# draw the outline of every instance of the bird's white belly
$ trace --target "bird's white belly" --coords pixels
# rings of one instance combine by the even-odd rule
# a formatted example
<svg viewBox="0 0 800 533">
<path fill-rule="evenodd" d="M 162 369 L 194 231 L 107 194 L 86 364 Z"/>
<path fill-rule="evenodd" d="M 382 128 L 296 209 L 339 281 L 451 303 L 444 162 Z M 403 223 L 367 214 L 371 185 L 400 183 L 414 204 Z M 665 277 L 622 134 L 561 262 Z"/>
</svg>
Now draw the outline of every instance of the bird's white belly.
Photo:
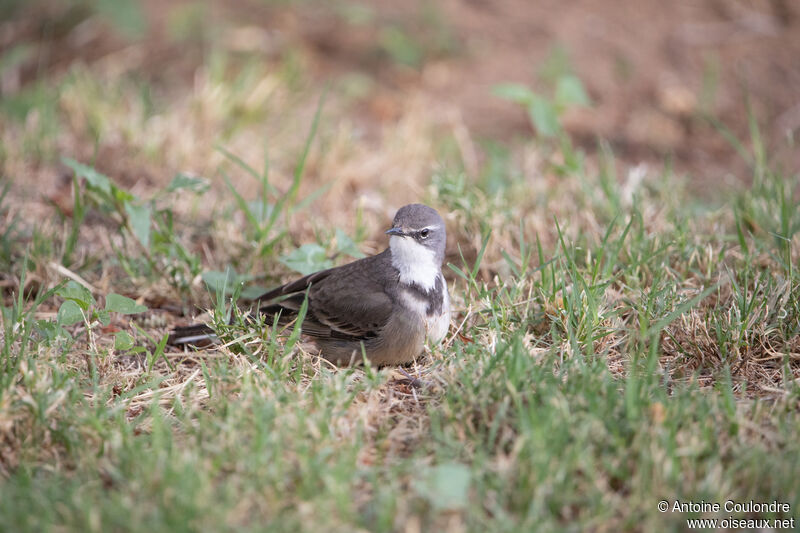
<svg viewBox="0 0 800 533">
<path fill-rule="evenodd" d="M 427 316 L 428 302 L 415 295 L 412 291 L 403 291 L 402 296 L 405 306 L 416 314 L 423 320 L 426 332 L 426 338 L 434 344 L 441 342 L 447 333 L 450 323 L 450 305 L 449 296 L 445 283 L 442 295 L 443 299 L 441 313 Z"/>
<path fill-rule="evenodd" d="M 442 314 L 426 317 L 426 327 L 428 340 L 435 344 L 441 343 L 448 331 L 450 323 L 450 304 L 448 291 L 445 284 L 443 292 L 443 297 Z"/>
</svg>

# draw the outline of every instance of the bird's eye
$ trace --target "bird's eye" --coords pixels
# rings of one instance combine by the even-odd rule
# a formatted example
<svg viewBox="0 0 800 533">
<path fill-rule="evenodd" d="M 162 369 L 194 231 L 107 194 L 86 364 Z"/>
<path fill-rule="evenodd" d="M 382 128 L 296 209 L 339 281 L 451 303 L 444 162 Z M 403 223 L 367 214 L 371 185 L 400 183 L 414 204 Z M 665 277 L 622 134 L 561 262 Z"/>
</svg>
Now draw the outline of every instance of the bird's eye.
<svg viewBox="0 0 800 533">
<path fill-rule="evenodd" d="M 430 230 L 426 228 L 424 229 L 422 229 L 419 234 L 420 234 L 421 238 L 427 238 L 430 232 Z"/>
</svg>

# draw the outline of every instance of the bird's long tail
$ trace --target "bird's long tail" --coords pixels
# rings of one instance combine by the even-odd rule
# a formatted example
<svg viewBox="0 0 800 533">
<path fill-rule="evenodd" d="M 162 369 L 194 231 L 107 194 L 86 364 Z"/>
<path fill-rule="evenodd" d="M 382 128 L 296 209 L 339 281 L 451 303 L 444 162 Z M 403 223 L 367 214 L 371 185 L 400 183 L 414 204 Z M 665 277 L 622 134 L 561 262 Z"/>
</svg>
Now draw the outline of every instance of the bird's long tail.
<svg viewBox="0 0 800 533">
<path fill-rule="evenodd" d="M 191 324 L 186 326 L 180 326 L 173 329 L 168 338 L 168 344 L 176 346 L 192 345 L 198 347 L 203 347 L 218 342 L 218 337 L 212 328 L 205 324 Z M 276 316 L 279 324 L 285 325 L 291 322 L 296 316 L 302 301 L 297 302 L 297 298 L 290 297 L 277 304 L 264 305 L 258 309 L 258 315 L 265 317 L 267 324 L 271 324 Z M 248 320 L 252 320 L 257 316 L 247 311 L 242 317 Z M 231 317 L 232 324 L 235 317 Z"/>
<path fill-rule="evenodd" d="M 212 328 L 204 324 L 193 324 L 187 326 L 177 327 L 171 331 L 167 342 L 171 345 L 181 346 L 184 345 L 192 345 L 200 347 L 213 343 L 218 339 Z"/>
</svg>

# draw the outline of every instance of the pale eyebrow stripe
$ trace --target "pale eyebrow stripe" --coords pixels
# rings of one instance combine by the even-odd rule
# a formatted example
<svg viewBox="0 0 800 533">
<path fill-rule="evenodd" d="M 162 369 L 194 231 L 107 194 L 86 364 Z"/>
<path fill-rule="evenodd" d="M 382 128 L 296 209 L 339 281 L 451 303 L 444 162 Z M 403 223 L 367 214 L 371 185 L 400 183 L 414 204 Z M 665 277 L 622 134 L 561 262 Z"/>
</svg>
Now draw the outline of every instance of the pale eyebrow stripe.
<svg viewBox="0 0 800 533">
<path fill-rule="evenodd" d="M 428 225 L 430 226 L 423 227 L 416 230 L 414 230 L 413 234 L 415 235 L 419 235 L 423 230 L 427 230 L 432 231 L 439 227 L 438 225 Z"/>
</svg>

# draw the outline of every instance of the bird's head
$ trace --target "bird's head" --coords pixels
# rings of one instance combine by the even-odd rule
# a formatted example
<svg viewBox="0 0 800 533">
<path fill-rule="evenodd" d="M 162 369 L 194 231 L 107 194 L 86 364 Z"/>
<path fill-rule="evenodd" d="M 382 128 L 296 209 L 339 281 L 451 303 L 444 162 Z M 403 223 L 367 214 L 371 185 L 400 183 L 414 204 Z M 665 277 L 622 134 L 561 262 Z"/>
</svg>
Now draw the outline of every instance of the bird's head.
<svg viewBox="0 0 800 533">
<path fill-rule="evenodd" d="M 446 233 L 444 221 L 435 209 L 422 204 L 409 204 L 399 209 L 394 218 L 392 226 L 386 233 L 390 236 L 390 246 L 395 259 L 404 263 L 422 263 L 433 262 L 438 270 L 444 259 L 446 240 Z"/>
</svg>

